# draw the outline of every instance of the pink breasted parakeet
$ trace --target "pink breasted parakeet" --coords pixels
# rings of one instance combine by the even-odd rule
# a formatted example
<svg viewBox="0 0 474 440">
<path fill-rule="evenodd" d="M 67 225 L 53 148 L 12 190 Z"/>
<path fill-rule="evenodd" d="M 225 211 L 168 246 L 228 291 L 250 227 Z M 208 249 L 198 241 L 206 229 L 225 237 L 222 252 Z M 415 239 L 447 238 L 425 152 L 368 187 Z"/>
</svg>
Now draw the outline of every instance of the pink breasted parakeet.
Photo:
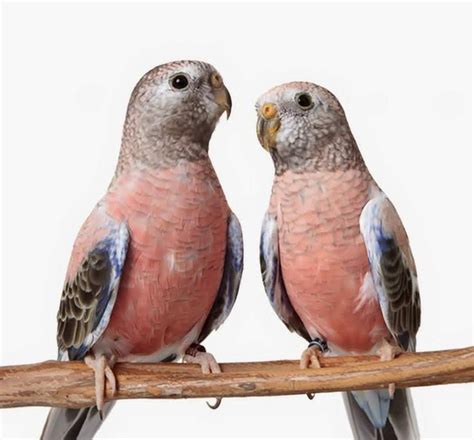
<svg viewBox="0 0 474 440">
<path fill-rule="evenodd" d="M 128 106 L 117 167 L 108 190 L 84 223 L 75 241 L 60 301 L 57 338 L 60 360 L 84 360 L 95 372 L 97 406 L 78 410 L 57 408 L 51 410 L 42 434 L 43 439 L 92 438 L 114 402 L 104 403 L 104 388 L 107 382 L 114 391 L 116 383 L 112 367 L 116 361 L 145 362 L 171 361 L 182 357 L 186 361 L 200 364 L 204 373 L 219 373 L 220 369 L 214 357 L 199 344 L 228 317 L 236 299 L 243 267 L 243 243 L 239 221 L 230 209 L 208 154 L 209 141 L 222 112 L 231 112 L 231 98 L 219 73 L 209 64 L 196 61 L 176 61 L 156 67 L 144 75 L 133 90 Z"/>
<path fill-rule="evenodd" d="M 301 367 L 319 366 L 318 356 L 323 354 L 378 354 L 382 360 L 391 359 L 402 350 L 414 351 L 420 320 L 420 300 L 415 264 L 403 225 L 394 207 L 369 173 L 349 127 L 342 107 L 334 95 L 322 87 L 306 82 L 292 82 L 272 89 L 259 98 L 257 105 L 258 118 L 257 131 L 259 141 L 273 158 L 275 173 L 270 204 L 263 223 L 260 248 L 262 274 L 266 292 L 275 311 L 288 328 L 308 340 L 309 346 L 301 356 Z M 345 402 L 353 433 L 357 438 L 372 439 L 385 438 L 411 439 L 419 437 L 417 425 L 409 390 L 396 389 L 392 383 L 388 389 L 356 391 L 345 394 Z"/>
</svg>

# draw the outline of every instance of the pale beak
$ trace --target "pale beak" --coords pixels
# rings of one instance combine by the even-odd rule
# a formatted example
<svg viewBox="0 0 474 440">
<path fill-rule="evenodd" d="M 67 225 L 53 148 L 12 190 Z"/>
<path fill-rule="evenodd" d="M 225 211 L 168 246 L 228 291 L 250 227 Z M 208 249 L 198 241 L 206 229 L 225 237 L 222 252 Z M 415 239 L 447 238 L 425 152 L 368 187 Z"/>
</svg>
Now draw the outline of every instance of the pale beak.
<svg viewBox="0 0 474 440">
<path fill-rule="evenodd" d="M 258 112 L 257 129 L 257 136 L 262 146 L 268 151 L 276 145 L 276 136 L 281 124 L 276 105 L 269 103 L 265 103 L 260 108 Z"/>
<path fill-rule="evenodd" d="M 218 88 L 214 89 L 215 102 L 222 108 L 223 108 L 227 115 L 227 120 L 230 116 L 232 107 L 232 101 L 230 93 L 224 85 L 223 85 Z"/>
</svg>

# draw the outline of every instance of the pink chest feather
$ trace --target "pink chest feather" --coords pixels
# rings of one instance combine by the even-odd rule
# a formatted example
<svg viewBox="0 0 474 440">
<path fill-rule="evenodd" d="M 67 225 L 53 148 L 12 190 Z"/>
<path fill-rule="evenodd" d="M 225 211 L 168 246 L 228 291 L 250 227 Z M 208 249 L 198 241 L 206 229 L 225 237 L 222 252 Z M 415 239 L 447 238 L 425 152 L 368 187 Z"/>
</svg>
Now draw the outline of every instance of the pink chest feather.
<svg viewBox="0 0 474 440">
<path fill-rule="evenodd" d="M 214 171 L 208 163 L 185 163 L 174 168 L 121 175 L 106 197 L 106 209 L 113 218 L 126 220 L 131 238 L 117 298 L 109 324 L 103 336 L 114 343 L 112 349 L 120 356 L 133 355 L 144 356 L 156 353 L 164 347 L 178 343 L 198 324 L 206 318 L 215 299 L 222 275 L 226 243 L 226 233 L 229 210 L 224 196 Z"/>
<path fill-rule="evenodd" d="M 286 173 L 275 180 L 270 209 L 278 217 L 279 243 L 284 281 L 292 304 L 312 336 L 321 336 L 338 349 L 347 352 L 368 352 L 383 337 L 388 334 L 370 277 L 367 253 L 359 225 L 360 214 L 368 200 L 370 177 L 359 171 L 301 174 Z"/>
</svg>

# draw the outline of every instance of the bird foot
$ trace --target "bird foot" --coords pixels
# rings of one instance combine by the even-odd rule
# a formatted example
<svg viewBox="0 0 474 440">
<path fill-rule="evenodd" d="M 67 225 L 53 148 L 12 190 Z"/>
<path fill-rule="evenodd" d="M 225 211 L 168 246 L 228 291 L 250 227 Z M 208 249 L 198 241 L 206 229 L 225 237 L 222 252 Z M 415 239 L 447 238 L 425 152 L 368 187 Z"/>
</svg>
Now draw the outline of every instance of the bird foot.
<svg viewBox="0 0 474 440">
<path fill-rule="evenodd" d="M 388 361 L 392 360 L 399 354 L 403 352 L 403 351 L 399 346 L 392 342 L 388 342 L 385 338 L 377 351 L 378 356 L 381 361 Z M 390 383 L 388 386 L 389 395 L 392 400 L 395 392 L 395 383 Z"/>
<path fill-rule="evenodd" d="M 319 357 L 322 353 L 320 348 L 315 346 L 310 346 L 304 350 L 301 356 L 300 363 L 300 368 L 303 369 L 314 367 L 312 368 L 322 368 L 319 361 Z"/>
<path fill-rule="evenodd" d="M 204 347 L 197 344 L 193 344 L 185 353 L 183 360 L 184 362 L 189 363 L 200 364 L 201 368 L 203 374 L 216 373 L 222 373 L 219 365 L 212 354 L 206 352 Z"/>
<path fill-rule="evenodd" d="M 112 369 L 115 362 L 114 356 L 109 359 L 103 354 L 96 357 L 94 355 L 88 354 L 84 359 L 85 364 L 94 370 L 95 376 L 96 404 L 101 420 L 103 419 L 103 411 L 105 400 L 106 383 L 107 381 L 111 389 L 110 397 L 112 397 L 116 394 L 117 386 L 116 379 Z"/>
<path fill-rule="evenodd" d="M 220 367 L 214 357 L 211 353 L 207 353 L 202 345 L 196 344 L 192 344 L 186 351 L 182 362 L 198 364 L 201 366 L 201 370 L 203 374 L 211 374 L 209 373 L 217 374 L 222 372 Z M 222 398 L 216 398 L 216 402 L 213 404 L 206 402 L 210 409 L 216 409 L 221 405 Z"/>
<path fill-rule="evenodd" d="M 321 368 L 319 358 L 322 354 L 328 350 L 327 342 L 319 338 L 313 339 L 308 346 L 304 351 L 301 356 L 300 363 L 300 368 L 303 369 L 311 367 L 317 368 Z"/>
<path fill-rule="evenodd" d="M 300 368 L 304 369 L 312 367 L 315 368 L 321 368 L 319 358 L 328 348 L 326 341 L 319 338 L 317 338 L 311 341 L 307 349 L 305 349 L 301 356 L 300 363 Z M 306 395 L 309 400 L 313 400 L 316 393 L 307 392 Z"/>
</svg>

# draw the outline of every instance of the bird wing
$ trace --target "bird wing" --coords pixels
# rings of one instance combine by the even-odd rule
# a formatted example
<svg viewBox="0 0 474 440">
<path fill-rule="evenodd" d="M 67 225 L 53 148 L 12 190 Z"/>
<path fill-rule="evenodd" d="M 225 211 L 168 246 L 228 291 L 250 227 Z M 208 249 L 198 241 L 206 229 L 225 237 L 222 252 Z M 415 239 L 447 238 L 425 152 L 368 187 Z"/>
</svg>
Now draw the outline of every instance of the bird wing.
<svg viewBox="0 0 474 440">
<path fill-rule="evenodd" d="M 198 338 L 199 342 L 203 341 L 212 331 L 217 329 L 227 318 L 231 311 L 236 300 L 243 270 L 243 240 L 241 227 L 238 218 L 232 213 L 230 213 L 227 229 L 227 242 L 223 273 L 220 285 L 214 303 Z"/>
<path fill-rule="evenodd" d="M 59 310 L 57 316 L 57 338 L 60 360 L 71 360 L 82 359 L 102 334 L 109 321 L 115 301 L 128 247 L 129 233 L 126 224 L 117 222 L 108 216 L 99 204 L 90 215 L 82 227 L 76 239 L 70 261 L 65 283 L 62 292 Z"/>
<path fill-rule="evenodd" d="M 416 268 L 409 244 L 408 238 L 402 223 L 393 205 L 383 193 L 379 193 L 367 203 L 361 214 L 360 221 L 361 230 L 368 253 L 370 268 L 376 290 L 386 325 L 394 337 L 405 350 L 414 351 L 416 346 L 416 333 L 420 324 L 421 307 Z"/>
<path fill-rule="evenodd" d="M 262 227 L 260 241 L 260 264 L 262 277 L 266 293 L 274 310 L 280 319 L 287 327 L 290 331 L 295 332 L 310 342 L 311 339 L 303 323 L 293 307 L 287 293 L 282 274 L 279 255 L 278 228 L 276 218 L 266 212 Z"/>
</svg>

